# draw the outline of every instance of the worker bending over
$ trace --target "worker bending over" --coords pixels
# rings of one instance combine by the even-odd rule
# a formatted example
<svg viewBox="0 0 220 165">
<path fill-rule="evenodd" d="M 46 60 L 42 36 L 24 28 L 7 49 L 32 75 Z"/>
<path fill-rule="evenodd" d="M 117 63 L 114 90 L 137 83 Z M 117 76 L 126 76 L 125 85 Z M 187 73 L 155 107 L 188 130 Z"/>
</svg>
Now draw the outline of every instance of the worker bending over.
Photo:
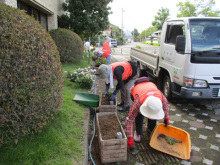
<svg viewBox="0 0 220 165">
<path fill-rule="evenodd" d="M 146 77 L 137 78 L 133 86 L 130 91 L 132 99 L 134 100 L 127 117 L 126 118 L 126 132 L 128 139 L 128 148 L 132 148 L 134 144 L 134 142 L 140 142 L 142 133 L 144 132 L 142 130 L 143 126 L 143 121 L 144 117 L 148 118 L 147 130 L 150 134 L 152 132 L 156 125 L 158 120 L 164 119 L 165 126 L 169 125 L 169 111 L 168 102 L 166 98 L 162 93 L 156 86 L 154 83 L 150 82 L 148 78 Z M 134 140 L 133 142 L 133 123 L 135 119 L 136 129 L 136 130 L 134 134 Z"/>
<path fill-rule="evenodd" d="M 119 91 L 121 91 L 121 103 L 117 105 L 123 107 L 118 111 L 128 111 L 130 107 L 131 103 L 130 92 L 130 88 L 132 87 L 137 76 L 137 64 L 135 61 L 129 60 L 130 61 L 122 62 L 116 62 L 109 65 L 107 65 L 103 64 L 99 66 L 100 75 L 101 79 L 106 79 L 105 85 L 106 84 L 105 94 L 108 95 L 109 91 L 109 87 L 114 88 L 113 79 L 118 81 L 117 82 L 116 88 L 113 92 L 113 93 L 110 98 L 111 100 L 115 100 L 116 96 Z"/>
</svg>

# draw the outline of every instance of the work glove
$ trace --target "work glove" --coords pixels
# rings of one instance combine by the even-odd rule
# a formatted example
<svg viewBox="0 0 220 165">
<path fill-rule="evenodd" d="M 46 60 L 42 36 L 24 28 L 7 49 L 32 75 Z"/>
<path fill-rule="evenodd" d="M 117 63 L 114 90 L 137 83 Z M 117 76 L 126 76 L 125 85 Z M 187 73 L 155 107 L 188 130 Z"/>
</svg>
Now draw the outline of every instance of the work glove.
<svg viewBox="0 0 220 165">
<path fill-rule="evenodd" d="M 168 124 L 169 126 L 169 118 L 165 118 L 164 121 L 165 126 L 166 128 Z"/>
<path fill-rule="evenodd" d="M 110 98 L 113 102 L 114 101 L 116 97 L 115 93 L 114 95 L 113 93 Z"/>
<path fill-rule="evenodd" d="M 129 149 L 131 149 L 133 147 L 134 143 L 133 139 L 134 138 L 130 137 L 129 136 L 127 144 Z"/>
<path fill-rule="evenodd" d="M 106 83 L 105 95 L 108 96 L 109 96 L 109 92 L 110 84 L 109 82 L 107 85 Z"/>
</svg>

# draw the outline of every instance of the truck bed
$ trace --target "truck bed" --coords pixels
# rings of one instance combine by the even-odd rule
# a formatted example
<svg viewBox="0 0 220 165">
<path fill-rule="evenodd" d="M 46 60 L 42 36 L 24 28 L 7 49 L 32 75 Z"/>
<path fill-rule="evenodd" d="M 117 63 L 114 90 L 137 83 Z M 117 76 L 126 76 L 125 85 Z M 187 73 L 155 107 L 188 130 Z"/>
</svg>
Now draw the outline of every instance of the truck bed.
<svg viewBox="0 0 220 165">
<path fill-rule="evenodd" d="M 146 69 L 146 68 L 150 69 L 154 72 L 156 71 L 158 67 L 158 63 L 159 57 L 158 50 L 156 50 L 157 48 L 146 50 L 142 50 L 135 48 L 131 48 L 131 56 L 130 54 L 131 59 L 135 60 L 136 61 L 140 64 L 141 69 Z M 157 54 L 153 54 L 155 53 L 157 52 Z"/>
</svg>

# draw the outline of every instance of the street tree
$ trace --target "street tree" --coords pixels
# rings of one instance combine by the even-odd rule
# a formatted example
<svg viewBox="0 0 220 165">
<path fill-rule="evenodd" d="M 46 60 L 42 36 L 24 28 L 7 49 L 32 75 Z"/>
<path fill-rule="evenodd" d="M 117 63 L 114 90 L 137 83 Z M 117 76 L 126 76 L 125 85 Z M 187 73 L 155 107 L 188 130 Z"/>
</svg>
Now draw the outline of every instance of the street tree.
<svg viewBox="0 0 220 165">
<path fill-rule="evenodd" d="M 208 2 L 204 0 L 197 0 L 197 5 L 196 5 L 199 10 L 200 8 L 199 15 L 201 15 L 207 17 L 220 17 L 220 10 L 214 10 L 213 8 L 215 5 L 215 0 L 208 0 Z"/>
<path fill-rule="evenodd" d="M 113 1 L 114 0 L 82 0 L 84 1 L 76 0 L 69 0 L 64 3 L 63 4 L 63 10 L 68 13 L 61 15 L 60 20 L 59 22 L 62 23 L 58 26 L 64 28 L 68 28 L 72 30 L 80 36 L 89 37 L 96 36 L 94 35 L 100 34 L 100 32 L 106 29 L 108 29 L 110 22 L 109 24 L 108 16 L 111 12 L 110 9 L 111 9 L 108 5 L 109 3 Z"/>
<path fill-rule="evenodd" d="M 191 2 L 187 1 L 185 2 L 180 2 L 176 5 L 179 10 L 180 13 L 177 14 L 177 17 L 190 17 L 197 16 L 197 14 L 196 10 L 197 10 L 195 5 L 190 3 Z"/>
<path fill-rule="evenodd" d="M 115 27 L 113 27 L 112 30 L 112 36 L 115 38 L 119 37 L 120 35 L 121 37 L 121 32 L 119 27 L 117 26 Z"/>
<path fill-rule="evenodd" d="M 201 0 L 195 0 L 194 3 L 192 3 L 189 1 L 184 2 L 186 3 L 180 2 L 176 5 L 179 9 L 180 14 L 179 12 L 177 15 L 177 17 L 191 17 L 196 16 L 213 17 L 219 17 L 220 15 L 220 10 L 215 10 L 213 9 L 215 5 L 215 0 L 207 0 L 209 1 Z"/>
<path fill-rule="evenodd" d="M 152 23 L 152 25 L 158 29 L 159 30 L 163 29 L 162 28 L 162 26 L 165 21 L 169 16 L 169 9 L 167 8 L 163 8 L 163 6 L 160 10 L 159 8 L 159 11 L 158 11 L 156 16 L 154 16 L 155 19 Z"/>
<path fill-rule="evenodd" d="M 141 38 L 145 38 L 145 31 L 146 33 L 146 38 L 156 31 L 157 31 L 157 28 L 156 27 L 152 27 L 152 26 L 148 28 L 147 29 L 142 31 L 140 35 Z"/>
<path fill-rule="evenodd" d="M 134 41 L 137 41 L 139 34 L 138 30 L 135 28 L 131 33 L 134 38 Z"/>
</svg>

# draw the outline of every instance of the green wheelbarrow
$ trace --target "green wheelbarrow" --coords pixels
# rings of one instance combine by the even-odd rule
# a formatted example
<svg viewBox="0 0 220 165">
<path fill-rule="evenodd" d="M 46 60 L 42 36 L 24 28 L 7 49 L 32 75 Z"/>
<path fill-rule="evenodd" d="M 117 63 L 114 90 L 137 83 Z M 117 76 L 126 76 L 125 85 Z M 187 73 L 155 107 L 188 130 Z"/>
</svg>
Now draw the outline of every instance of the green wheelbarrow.
<svg viewBox="0 0 220 165">
<path fill-rule="evenodd" d="M 95 94 L 87 93 L 77 93 L 73 99 L 73 101 L 78 102 L 76 103 L 82 104 L 86 106 L 93 107 L 98 107 L 99 105 L 99 95 Z"/>
</svg>

